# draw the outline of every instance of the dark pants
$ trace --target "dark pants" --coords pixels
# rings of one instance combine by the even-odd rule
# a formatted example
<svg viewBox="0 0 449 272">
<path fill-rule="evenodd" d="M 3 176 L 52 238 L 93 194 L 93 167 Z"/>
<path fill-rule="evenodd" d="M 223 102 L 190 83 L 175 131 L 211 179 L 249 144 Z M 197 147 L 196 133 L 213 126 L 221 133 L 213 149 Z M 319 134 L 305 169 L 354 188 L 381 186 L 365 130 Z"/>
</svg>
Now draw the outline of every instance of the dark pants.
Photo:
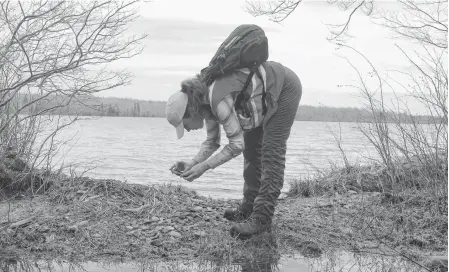
<svg viewBox="0 0 449 272">
<path fill-rule="evenodd" d="M 278 99 L 278 107 L 276 111 L 268 121 L 264 128 L 260 127 L 244 133 L 245 149 L 243 153 L 244 157 L 244 196 L 243 205 L 248 206 L 253 206 L 253 211 L 250 217 L 255 217 L 270 221 L 274 213 L 275 206 L 283 186 L 284 180 L 286 145 L 296 114 L 302 92 L 301 82 L 294 72 L 286 68 L 286 73 L 282 91 Z"/>
</svg>

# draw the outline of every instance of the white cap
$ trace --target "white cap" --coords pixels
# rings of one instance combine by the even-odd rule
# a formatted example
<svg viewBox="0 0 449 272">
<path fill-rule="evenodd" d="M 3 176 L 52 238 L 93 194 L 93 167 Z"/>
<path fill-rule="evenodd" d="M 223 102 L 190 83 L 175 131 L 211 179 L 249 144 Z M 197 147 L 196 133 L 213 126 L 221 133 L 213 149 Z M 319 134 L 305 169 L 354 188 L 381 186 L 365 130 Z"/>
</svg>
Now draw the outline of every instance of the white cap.
<svg viewBox="0 0 449 272">
<path fill-rule="evenodd" d="M 178 139 L 182 138 L 184 134 L 184 130 L 183 117 L 184 117 L 188 101 L 188 95 L 180 91 L 178 91 L 170 96 L 166 104 L 166 117 L 169 123 L 175 127 Z"/>
</svg>

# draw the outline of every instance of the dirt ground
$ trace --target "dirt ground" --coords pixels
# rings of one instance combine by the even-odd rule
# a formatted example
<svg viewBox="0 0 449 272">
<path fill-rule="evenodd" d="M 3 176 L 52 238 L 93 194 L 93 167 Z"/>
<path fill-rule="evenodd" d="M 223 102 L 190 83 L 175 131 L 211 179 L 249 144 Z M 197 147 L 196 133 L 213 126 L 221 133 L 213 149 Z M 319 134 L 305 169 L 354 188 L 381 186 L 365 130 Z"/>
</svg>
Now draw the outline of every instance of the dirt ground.
<svg viewBox="0 0 449 272">
<path fill-rule="evenodd" d="M 429 266 L 429 256 L 447 256 L 447 241 L 426 241 L 425 231 L 408 231 L 409 236 L 391 237 L 391 228 L 403 227 L 411 222 L 396 223 L 397 219 L 388 217 L 388 211 L 395 210 L 395 204 L 384 202 L 384 196 L 378 193 L 352 193 L 330 197 L 299 198 L 291 197 L 279 200 L 275 216 L 273 232 L 259 236 L 244 242 L 231 238 L 228 231 L 233 224 L 222 218 L 224 209 L 237 205 L 238 201 L 205 198 L 181 186 L 148 186 L 124 183 L 117 181 L 81 178 L 64 180 L 52 186 L 45 194 L 34 196 L 19 196 L 0 203 L 0 255 L 4 258 L 16 258 L 63 259 L 81 261 L 124 261 L 144 259 L 163 260 L 191 260 L 196 258 L 219 260 L 230 260 L 259 258 L 266 255 L 277 255 L 297 253 L 313 258 L 321 255 L 330 249 L 373 254 L 400 256 L 424 266 Z M 384 215 L 384 222 L 377 222 L 380 214 Z"/>
</svg>

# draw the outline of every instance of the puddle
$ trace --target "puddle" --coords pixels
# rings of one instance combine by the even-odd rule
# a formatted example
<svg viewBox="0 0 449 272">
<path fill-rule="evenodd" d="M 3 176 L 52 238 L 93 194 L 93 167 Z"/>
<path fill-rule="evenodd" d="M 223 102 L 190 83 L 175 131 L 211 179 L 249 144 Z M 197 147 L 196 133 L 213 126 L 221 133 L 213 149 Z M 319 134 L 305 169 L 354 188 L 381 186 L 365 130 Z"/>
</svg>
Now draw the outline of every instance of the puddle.
<svg viewBox="0 0 449 272">
<path fill-rule="evenodd" d="M 268 258 L 260 261 L 228 263 L 222 260 L 221 262 L 201 261 L 176 261 L 155 263 L 150 261 L 119 263 L 88 262 L 80 263 L 65 261 L 57 261 L 55 260 L 47 261 L 40 260 L 38 261 L 9 259 L 0 259 L 0 271 L 5 272 L 151 272 L 167 272 L 171 271 L 188 272 L 286 272 L 366 272 L 370 271 L 383 272 L 418 272 L 427 270 L 413 263 L 406 261 L 400 257 L 385 256 L 379 255 L 366 255 L 332 252 L 334 253 L 328 253 L 316 258 L 308 258 L 298 255 Z"/>
</svg>

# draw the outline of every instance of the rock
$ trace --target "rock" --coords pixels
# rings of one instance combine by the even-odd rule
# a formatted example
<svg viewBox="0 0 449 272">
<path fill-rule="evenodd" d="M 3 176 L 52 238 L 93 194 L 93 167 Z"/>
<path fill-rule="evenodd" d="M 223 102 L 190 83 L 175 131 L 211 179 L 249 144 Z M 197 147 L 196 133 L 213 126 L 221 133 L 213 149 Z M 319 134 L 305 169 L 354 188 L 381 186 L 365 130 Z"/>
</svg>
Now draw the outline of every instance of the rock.
<svg viewBox="0 0 449 272">
<path fill-rule="evenodd" d="M 202 211 L 203 208 L 200 206 L 196 206 L 192 208 L 189 210 L 196 212 Z"/>
<path fill-rule="evenodd" d="M 132 230 L 126 233 L 124 234 L 128 236 L 134 235 L 137 231 L 138 230 L 136 230 Z"/>
<path fill-rule="evenodd" d="M 154 216 L 152 217 L 151 217 L 150 221 L 153 222 L 157 222 L 161 219 L 155 216 Z"/>
<path fill-rule="evenodd" d="M 48 226 L 41 226 L 38 230 L 39 232 L 44 233 L 48 232 L 50 229 Z"/>
<path fill-rule="evenodd" d="M 174 228 L 170 226 L 167 226 L 163 228 L 162 231 L 163 233 L 167 233 L 174 230 Z"/>
<path fill-rule="evenodd" d="M 162 226 L 158 226 L 154 229 L 155 232 L 159 232 L 164 228 Z"/>
<path fill-rule="evenodd" d="M 132 230 L 134 228 L 131 226 L 127 226 L 125 227 L 129 230 Z"/>
<path fill-rule="evenodd" d="M 69 227 L 68 228 L 69 231 L 73 231 L 74 233 L 76 231 L 81 227 L 88 224 L 88 223 L 87 219 L 86 221 L 82 221 L 75 224 Z"/>
<path fill-rule="evenodd" d="M 153 240 L 149 243 L 152 245 L 157 247 L 161 247 L 163 244 L 163 243 L 162 239 L 156 239 L 154 240 Z"/>
<path fill-rule="evenodd" d="M 171 236 L 175 238 L 179 238 L 178 239 L 182 237 L 182 236 L 179 232 L 173 231 L 172 231 L 168 234 Z"/>
<path fill-rule="evenodd" d="M 151 244 L 152 241 L 156 239 L 156 237 L 146 237 L 145 240 L 145 242 Z"/>
<path fill-rule="evenodd" d="M 205 237 L 206 236 L 206 232 L 204 231 L 195 231 L 194 234 L 195 237 Z"/>
<path fill-rule="evenodd" d="M 353 190 L 350 190 L 349 189 L 348 194 L 352 195 L 359 194 L 357 192 Z"/>
<path fill-rule="evenodd" d="M 152 227 L 147 225 L 140 227 L 140 230 L 145 231 L 151 229 L 152 229 Z"/>
</svg>

